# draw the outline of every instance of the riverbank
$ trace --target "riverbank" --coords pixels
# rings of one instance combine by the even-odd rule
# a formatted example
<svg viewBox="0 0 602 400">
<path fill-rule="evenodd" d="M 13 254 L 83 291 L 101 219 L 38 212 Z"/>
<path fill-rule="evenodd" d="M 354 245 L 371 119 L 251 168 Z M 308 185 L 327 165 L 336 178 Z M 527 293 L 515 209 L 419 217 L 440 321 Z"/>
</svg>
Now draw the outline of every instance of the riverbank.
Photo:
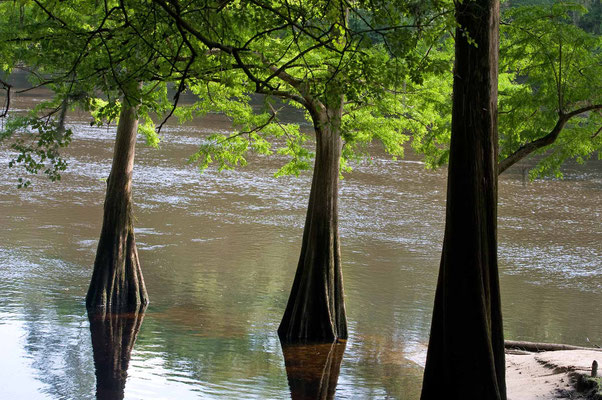
<svg viewBox="0 0 602 400">
<path fill-rule="evenodd" d="M 600 389 L 600 387 L 596 390 L 578 384 L 579 379 L 591 376 L 592 362 L 597 359 L 598 364 L 602 362 L 602 351 L 590 350 L 573 350 L 547 351 L 538 353 L 512 350 L 507 350 L 506 361 L 506 376 L 508 400 L 578 399 L 597 400 L 602 400 L 602 395 L 594 393 Z"/>
</svg>

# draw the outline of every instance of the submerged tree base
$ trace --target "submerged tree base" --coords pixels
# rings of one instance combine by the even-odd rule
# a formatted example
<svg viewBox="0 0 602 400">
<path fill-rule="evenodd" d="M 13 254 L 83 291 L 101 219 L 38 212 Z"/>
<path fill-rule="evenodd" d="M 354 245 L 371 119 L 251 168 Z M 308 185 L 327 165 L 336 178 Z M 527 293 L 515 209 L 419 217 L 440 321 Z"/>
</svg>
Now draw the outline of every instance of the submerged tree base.
<svg viewBox="0 0 602 400">
<path fill-rule="evenodd" d="M 300 257 L 288 302 L 278 333 L 281 341 L 287 343 L 309 343 L 313 342 L 330 343 L 338 339 L 347 339 L 346 314 L 345 310 L 338 225 L 338 191 L 339 169 L 342 142 L 339 132 L 342 104 L 342 98 L 339 106 L 315 115 L 314 126 L 316 133 L 316 157 Z"/>
<path fill-rule="evenodd" d="M 93 275 L 86 299 L 86 305 L 89 310 L 99 309 L 105 309 L 115 312 L 127 312 L 148 304 L 148 298 L 137 252 L 134 236 L 133 227 L 125 239 L 117 237 L 116 242 L 108 245 L 101 240 L 97 254 Z M 117 263 L 112 260 L 119 260 Z"/>
</svg>

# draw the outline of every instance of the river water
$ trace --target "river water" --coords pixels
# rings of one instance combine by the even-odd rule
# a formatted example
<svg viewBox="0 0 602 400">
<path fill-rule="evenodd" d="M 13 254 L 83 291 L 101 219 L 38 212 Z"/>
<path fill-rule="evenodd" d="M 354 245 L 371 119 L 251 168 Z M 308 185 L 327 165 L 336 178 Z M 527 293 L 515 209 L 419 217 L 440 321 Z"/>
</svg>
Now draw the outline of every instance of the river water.
<svg viewBox="0 0 602 400">
<path fill-rule="evenodd" d="M 283 160 L 252 157 L 247 167 L 234 171 L 200 173 L 185 161 L 208 131 L 228 130 L 228 122 L 218 116 L 211 116 L 182 126 L 173 123 L 164 130 L 160 150 L 148 148 L 140 138 L 134 174 L 135 225 L 140 259 L 151 302 L 143 317 L 103 327 L 109 336 L 122 331 L 134 348 L 119 352 L 121 377 L 127 368 L 125 399 L 261 399 L 313 399 L 319 391 L 343 399 L 418 399 L 444 227 L 445 170 L 429 171 L 411 154 L 403 161 L 391 161 L 376 149 L 373 161 L 359 165 L 342 180 L 340 202 L 343 269 L 350 335 L 346 346 L 282 349 L 276 333 L 295 272 L 311 176 L 272 178 Z M 10 151 L 0 148 L 0 326 L 0 399 L 91 399 L 96 397 L 95 359 L 102 376 L 102 364 L 96 355 L 103 346 L 113 349 L 116 343 L 92 346 L 90 325 L 84 303 L 101 225 L 105 183 L 111 161 L 114 127 L 92 128 L 86 115 L 73 113 L 68 120 L 76 135 L 67 153 L 69 168 L 57 184 L 36 177 L 30 189 L 17 189 L 14 172 L 7 167 Z M 602 345 L 602 314 L 599 310 L 602 287 L 602 162 L 594 161 L 585 166 L 567 165 L 564 180 L 539 180 L 523 185 L 520 168 L 514 168 L 500 178 L 499 205 L 499 255 L 505 329 L 507 339 Z M 27 110 L 45 94 L 29 92 L 12 105 Z"/>
</svg>

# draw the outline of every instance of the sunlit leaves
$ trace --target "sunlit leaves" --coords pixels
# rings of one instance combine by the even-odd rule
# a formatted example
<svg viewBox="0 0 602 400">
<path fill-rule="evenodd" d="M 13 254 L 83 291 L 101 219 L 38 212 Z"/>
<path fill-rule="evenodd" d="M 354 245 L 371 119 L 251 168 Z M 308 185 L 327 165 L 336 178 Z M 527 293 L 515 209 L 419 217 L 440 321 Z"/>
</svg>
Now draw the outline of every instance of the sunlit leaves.
<svg viewBox="0 0 602 400">
<path fill-rule="evenodd" d="M 544 136 L 551 132 L 559 118 L 559 114 L 567 114 L 594 104 L 602 104 L 602 41 L 600 37 L 588 34 L 573 24 L 572 14 L 586 12 L 582 6 L 564 3 L 556 3 L 551 6 L 530 6 L 508 10 L 504 18 L 506 22 L 502 26 L 499 103 L 500 154 L 502 158 L 510 154 L 521 146 Z M 600 139 L 593 136 L 602 125 L 601 112 L 597 110 L 582 113 L 570 119 L 554 143 L 539 151 L 538 164 L 531 173 L 531 177 L 543 175 L 561 176 L 560 167 L 565 160 L 584 161 L 602 149 Z"/>
<path fill-rule="evenodd" d="M 498 121 L 500 160 L 512 154 L 524 145 L 550 134 L 562 114 L 567 114 L 595 104 L 602 104 L 602 38 L 587 33 L 574 25 L 572 15 L 585 11 L 583 7 L 573 4 L 555 3 L 549 6 L 532 6 L 506 9 L 502 19 L 499 82 L 498 89 L 499 95 Z M 412 99 L 421 111 L 422 120 L 430 115 L 432 121 L 426 130 L 415 127 L 412 144 L 415 150 L 425 155 L 426 165 L 436 167 L 447 162 L 450 133 L 451 99 L 451 87 L 452 73 L 425 75 L 421 88 L 423 96 Z M 602 150 L 601 136 L 596 134 L 602 126 L 602 114 L 599 109 L 577 114 L 569 120 L 554 143 L 539 150 L 536 155 L 537 164 L 531 172 L 531 178 L 543 175 L 561 176 L 560 167 L 565 161 L 571 159 L 582 162 L 594 156 Z M 430 58 L 434 60 L 444 60 L 446 52 L 450 58 L 453 49 L 449 46 L 434 49 L 438 52 Z"/>
<path fill-rule="evenodd" d="M 50 143 L 54 135 L 43 135 L 40 129 L 51 130 L 48 116 L 56 117 L 67 108 L 79 107 L 91 113 L 93 124 L 99 125 L 116 121 L 121 106 L 118 100 L 124 98 L 141 104 L 139 108 L 140 131 L 146 138 L 149 145 L 156 147 L 159 141 L 151 115 L 163 115 L 170 105 L 167 95 L 167 81 L 177 81 L 180 68 L 186 61 L 184 52 L 178 53 L 178 43 L 168 39 L 174 28 L 158 20 L 147 2 L 134 2 L 125 10 L 117 0 L 100 3 L 87 1 L 67 2 L 48 0 L 37 1 L 20 0 L 12 2 L 1 2 L 0 7 L 3 17 L 0 21 L 0 30 L 3 40 L 0 46 L 0 56 L 6 60 L 3 70 L 8 70 L 15 66 L 27 70 L 32 84 L 45 86 L 54 92 L 54 99 L 35 109 L 27 123 L 21 122 L 21 129 L 13 129 L 10 136 L 14 142 L 11 146 L 23 155 L 13 161 L 13 165 L 24 165 L 27 172 L 35 173 L 43 169 L 34 164 L 33 159 L 59 160 L 57 151 L 67 143 L 55 138 L 55 144 Z M 63 161 L 45 173 L 54 181 L 65 166 Z M 45 140 L 32 142 L 28 132 L 32 129 Z M 130 89 L 148 81 L 142 90 Z M 22 154 L 39 154 L 32 159 Z M 39 118 L 38 123 L 34 123 L 34 118 Z M 176 54 L 183 57 L 177 60 Z M 57 127 L 65 121 L 59 121 Z"/>
<path fill-rule="evenodd" d="M 201 117 L 211 112 L 218 112 L 229 117 L 235 131 L 229 134 L 215 133 L 203 139 L 198 151 L 188 160 L 198 165 L 202 171 L 213 164 L 218 170 L 229 169 L 246 165 L 248 152 L 264 155 L 276 154 L 288 157 L 289 161 L 275 175 L 291 174 L 298 175 L 301 170 L 308 169 L 312 154 L 307 150 L 305 143 L 308 139 L 307 135 L 301 132 L 297 124 L 284 122 L 282 114 L 290 111 L 269 97 L 264 98 L 263 104 L 254 107 L 250 104 L 251 98 L 244 90 L 244 86 L 228 86 L 222 83 L 210 82 L 198 82 L 191 86 L 191 91 L 199 98 L 193 104 L 179 108 L 175 113 L 182 121 L 196 117 Z"/>
<path fill-rule="evenodd" d="M 144 116 L 138 126 L 138 133 L 142 134 L 145 137 L 147 145 L 154 148 L 158 148 L 159 146 L 160 138 L 156 130 L 156 126 L 150 117 Z"/>
<path fill-rule="evenodd" d="M 164 2 L 193 29 L 184 28 L 158 1 L 134 0 L 121 7 L 121 1 L 108 1 L 99 5 L 88 1 L 69 2 L 42 0 L 45 10 L 26 0 L 21 3 L 27 5 L 21 29 L 12 31 L 20 59 L 51 76 L 53 88 L 64 100 L 77 93 L 77 102 L 92 113 L 94 124 L 117 120 L 120 99 L 131 83 L 145 82 L 145 87 L 136 95 L 141 104 L 138 114 L 141 122 L 138 128 L 151 146 L 158 146 L 159 136 L 153 131 L 163 125 L 151 120 L 150 116 L 158 115 L 159 119 L 172 114 L 172 106 L 187 89 L 196 99 L 190 105 L 174 104 L 173 115 L 181 121 L 198 118 L 214 112 L 226 115 L 232 121 L 232 132 L 212 132 L 203 138 L 198 152 L 190 159 L 203 169 L 214 164 L 219 170 L 246 164 L 248 152 L 286 157 L 285 165 L 275 175 L 296 174 L 311 167 L 312 135 L 287 119 L 284 104 L 293 103 L 306 108 L 309 103 L 333 104 L 333 98 L 341 95 L 346 99 L 341 135 L 345 141 L 343 165 L 351 165 L 345 161 L 363 157 L 367 144 L 376 139 L 394 156 L 401 156 L 409 134 L 424 132 L 437 125 L 429 119 L 435 114 L 415 92 L 427 74 L 448 71 L 445 62 L 438 62 L 430 50 L 438 45 L 441 33 L 449 26 L 451 15 L 446 10 L 451 3 L 441 1 L 343 2 L 330 0 Z M 250 96 L 254 92 L 266 94 L 263 104 L 254 105 Z M 167 86 L 178 92 L 168 95 Z"/>
<path fill-rule="evenodd" d="M 387 11 L 388 17 L 368 4 L 325 1 L 258 1 L 230 3 L 220 15 L 225 24 L 218 29 L 201 30 L 201 12 L 191 6 L 187 12 L 187 21 L 209 37 L 225 46 L 245 46 L 235 57 L 239 68 L 222 68 L 198 83 L 190 87 L 201 100 L 176 112 L 179 116 L 186 119 L 209 112 L 219 112 L 231 117 L 235 130 L 231 135 L 211 138 L 193 158 L 203 169 L 214 162 L 220 168 L 229 168 L 243 163 L 246 150 L 268 155 L 272 152 L 289 157 L 289 161 L 276 175 L 295 174 L 311 167 L 311 136 L 299 131 L 298 127 L 285 123 L 281 115 L 282 111 L 271 99 L 275 97 L 312 99 L 326 105 L 336 102 L 336 96 L 344 95 L 345 102 L 344 116 L 340 133 L 345 143 L 342 163 L 349 168 L 348 160 L 362 159 L 367 144 L 374 140 L 382 142 L 385 150 L 394 156 L 402 156 L 409 134 L 417 130 L 424 131 L 435 124 L 429 119 L 435 114 L 414 97 L 417 87 L 424 79 L 423 74 L 448 72 L 450 60 L 438 61 L 429 56 L 431 49 L 438 44 L 439 37 L 449 22 L 442 4 L 422 4 L 418 2 L 399 2 L 398 9 Z M 246 95 L 258 89 L 268 94 L 265 106 L 252 110 L 248 105 Z M 212 52 L 208 60 L 226 56 L 224 51 Z M 369 32 L 374 28 L 398 24 L 396 28 Z M 395 41 L 395 52 L 387 40 Z M 230 156 L 219 152 L 220 145 Z M 315 123 L 307 113 L 308 123 Z"/>
<path fill-rule="evenodd" d="M 115 122 L 117 121 L 121 106 L 119 102 L 109 102 L 97 97 L 89 97 L 84 105 L 85 110 L 89 112 L 92 118 L 91 124 L 100 126 L 106 123 Z"/>
</svg>

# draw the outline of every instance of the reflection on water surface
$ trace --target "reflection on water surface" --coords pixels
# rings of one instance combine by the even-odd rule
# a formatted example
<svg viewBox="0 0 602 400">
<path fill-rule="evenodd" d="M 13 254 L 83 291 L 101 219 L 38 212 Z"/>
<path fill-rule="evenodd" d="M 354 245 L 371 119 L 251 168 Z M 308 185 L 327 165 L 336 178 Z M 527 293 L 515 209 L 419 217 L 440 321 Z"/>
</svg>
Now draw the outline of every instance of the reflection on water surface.
<svg viewBox="0 0 602 400">
<path fill-rule="evenodd" d="M 96 378 L 96 399 L 101 400 L 120 400 L 124 398 L 124 392 L 127 376 L 127 371 L 129 364 L 132 350 L 142 323 L 144 312 L 144 308 L 127 313 L 108 313 L 103 310 L 88 312 Z"/>
<path fill-rule="evenodd" d="M 341 359 L 338 350 L 300 351 L 281 348 L 276 332 L 294 276 L 310 182 L 309 177 L 274 179 L 280 161 L 253 158 L 244 170 L 200 173 L 184 162 L 199 142 L 199 133 L 228 127 L 217 115 L 194 125 L 168 127 L 160 150 L 145 148 L 141 140 L 135 168 L 134 193 L 137 238 L 142 266 L 151 301 L 142 323 L 136 318 L 118 320 L 107 317 L 99 329 L 86 316 L 84 302 L 100 228 L 106 178 L 109 171 L 114 129 L 88 127 L 86 116 L 74 114 L 70 120 L 76 136 L 68 152 L 70 167 L 59 184 L 34 178 L 32 189 L 17 190 L 13 173 L 5 166 L 10 153 L 0 148 L 0 340 L 4 345 L 0 363 L 2 396 L 12 399 L 92 399 L 96 397 L 95 362 L 113 365 L 113 375 L 105 375 L 98 383 L 114 377 L 112 389 L 120 391 L 127 371 L 124 399 L 283 399 L 313 393 L 333 394 L 338 399 L 418 399 L 442 238 L 445 194 L 445 171 L 426 171 L 416 158 L 394 162 L 376 152 L 373 162 L 360 165 L 342 181 L 341 196 L 342 253 L 350 336 Z M 568 166 L 565 181 L 539 180 L 522 187 L 520 169 L 500 179 L 499 231 L 501 280 L 506 334 L 511 339 L 587 344 L 587 340 L 602 345 L 602 316 L 595 308 L 602 293 L 602 231 L 601 222 L 602 164 L 597 160 L 584 167 Z M 95 340 L 105 340 L 105 358 L 100 360 Z"/>
<path fill-rule="evenodd" d="M 325 400 L 334 399 L 341 363 L 345 349 L 346 341 L 332 343 L 300 345 L 296 344 L 282 344 L 282 348 L 292 400 Z"/>
</svg>

